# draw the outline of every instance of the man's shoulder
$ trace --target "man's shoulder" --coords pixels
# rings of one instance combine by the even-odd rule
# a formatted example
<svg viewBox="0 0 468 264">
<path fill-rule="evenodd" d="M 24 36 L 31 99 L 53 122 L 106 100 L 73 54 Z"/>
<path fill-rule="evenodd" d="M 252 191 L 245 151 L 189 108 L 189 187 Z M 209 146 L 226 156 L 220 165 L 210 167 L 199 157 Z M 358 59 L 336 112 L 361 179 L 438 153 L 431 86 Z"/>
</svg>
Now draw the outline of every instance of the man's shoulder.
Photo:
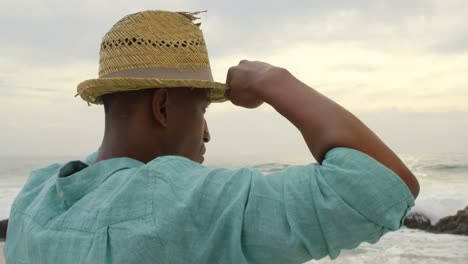
<svg viewBox="0 0 468 264">
<path fill-rule="evenodd" d="M 55 163 L 33 170 L 32 170 L 26 182 L 19 193 L 16 197 L 12 205 L 12 209 L 10 217 L 17 212 L 21 212 L 23 213 L 31 211 L 31 208 L 35 207 L 42 199 L 41 196 L 47 195 L 54 187 L 55 177 L 60 169 L 64 165 L 61 163 Z"/>
</svg>

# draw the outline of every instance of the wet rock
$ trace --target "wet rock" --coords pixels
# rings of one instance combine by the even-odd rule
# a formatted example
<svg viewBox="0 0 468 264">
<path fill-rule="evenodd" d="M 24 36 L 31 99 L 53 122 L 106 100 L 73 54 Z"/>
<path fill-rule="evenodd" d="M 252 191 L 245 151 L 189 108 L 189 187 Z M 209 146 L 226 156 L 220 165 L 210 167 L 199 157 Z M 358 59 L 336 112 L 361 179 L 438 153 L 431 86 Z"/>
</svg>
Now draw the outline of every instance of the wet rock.
<svg viewBox="0 0 468 264">
<path fill-rule="evenodd" d="M 464 209 L 458 211 L 456 215 L 452 216 L 445 217 L 441 219 L 437 222 L 435 226 L 431 227 L 431 231 L 437 233 L 445 233 L 463 235 L 468 235 L 468 206 Z"/>
<path fill-rule="evenodd" d="M 445 217 L 439 220 L 435 225 L 431 225 L 430 221 L 427 217 L 422 214 L 418 213 L 410 213 L 404 221 L 404 225 L 411 228 L 419 229 L 434 233 L 441 233 L 461 235 L 468 235 L 468 205 L 464 210 L 459 210 L 456 215 L 450 216 Z"/>
<path fill-rule="evenodd" d="M 8 225 L 8 219 L 4 219 L 6 220 L 0 220 L 0 241 L 5 240 L 6 238 L 7 229 Z"/>
<path fill-rule="evenodd" d="M 431 223 L 429 217 L 428 219 L 425 215 L 418 213 L 410 213 L 406 218 L 403 224 L 409 228 L 417 229 L 426 230 L 431 227 Z"/>
</svg>

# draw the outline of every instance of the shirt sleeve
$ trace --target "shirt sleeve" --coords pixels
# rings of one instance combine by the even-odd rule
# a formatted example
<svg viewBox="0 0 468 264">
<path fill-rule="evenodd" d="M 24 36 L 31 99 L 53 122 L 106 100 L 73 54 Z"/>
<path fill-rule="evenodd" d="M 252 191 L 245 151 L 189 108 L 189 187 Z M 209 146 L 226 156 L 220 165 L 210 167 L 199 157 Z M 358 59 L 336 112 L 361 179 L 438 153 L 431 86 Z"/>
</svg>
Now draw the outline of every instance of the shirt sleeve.
<svg viewBox="0 0 468 264">
<path fill-rule="evenodd" d="M 313 259 L 319 259 L 328 255 L 333 259 L 337 257 L 342 249 L 353 249 L 363 242 L 375 243 L 386 232 L 400 228 L 408 210 L 414 205 L 414 198 L 405 183 L 393 172 L 372 158 L 361 152 L 346 148 L 336 148 L 329 151 L 321 165 L 293 166 L 281 171 L 265 176 L 255 172 L 252 176 L 248 198 L 245 209 L 242 236 L 245 256 L 255 263 L 298 263 Z"/>
</svg>

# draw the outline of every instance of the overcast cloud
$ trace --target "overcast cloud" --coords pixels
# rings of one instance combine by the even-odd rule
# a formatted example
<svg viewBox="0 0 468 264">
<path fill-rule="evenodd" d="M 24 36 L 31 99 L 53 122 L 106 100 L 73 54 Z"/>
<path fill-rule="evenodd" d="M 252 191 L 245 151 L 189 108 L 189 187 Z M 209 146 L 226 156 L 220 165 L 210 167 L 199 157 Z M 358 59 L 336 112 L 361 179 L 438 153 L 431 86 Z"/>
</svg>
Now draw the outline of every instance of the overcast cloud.
<svg viewBox="0 0 468 264">
<path fill-rule="evenodd" d="M 468 145 L 468 89 L 467 85 L 468 53 L 468 1 L 457 0 L 382 1 L 378 0 L 318 1 L 176 1 L 75 1 L 39 0 L 23 1 L 1 0 L 0 5 L 0 106 L 1 155 L 83 155 L 96 149 L 101 139 L 103 127 L 102 109 L 96 106 L 88 107 L 78 98 L 73 98 L 77 83 L 97 76 L 98 48 L 102 37 L 116 21 L 125 15 L 147 9 L 162 9 L 178 11 L 209 10 L 200 17 L 211 59 L 212 69 L 216 80 L 224 82 L 227 69 L 242 59 L 259 59 L 287 68 L 300 79 L 346 107 L 358 115 L 400 152 L 466 152 Z M 213 159 L 225 155 L 228 148 L 235 157 L 245 152 L 244 148 L 257 144 L 247 151 L 252 155 L 277 157 L 301 155 L 307 151 L 298 132 L 268 106 L 252 111 L 239 109 L 227 103 L 210 107 L 208 118 L 214 133 L 207 157 Z M 265 125 L 263 129 L 251 125 L 259 122 Z"/>
</svg>

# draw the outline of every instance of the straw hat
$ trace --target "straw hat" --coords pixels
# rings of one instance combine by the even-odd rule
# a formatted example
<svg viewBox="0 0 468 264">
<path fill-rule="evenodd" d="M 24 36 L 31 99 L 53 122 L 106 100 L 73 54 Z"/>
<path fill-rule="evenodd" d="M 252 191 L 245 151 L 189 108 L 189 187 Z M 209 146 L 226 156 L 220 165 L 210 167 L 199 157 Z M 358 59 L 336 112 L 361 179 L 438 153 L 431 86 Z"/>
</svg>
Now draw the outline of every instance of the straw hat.
<svg viewBox="0 0 468 264">
<path fill-rule="evenodd" d="M 77 88 L 78 93 L 87 103 L 102 104 L 101 96 L 105 94 L 119 92 L 153 88 L 173 88 L 177 87 L 208 88 L 212 89 L 210 98 L 214 102 L 220 102 L 225 101 L 224 93 L 227 88 L 226 84 L 214 82 L 209 62 L 208 55 L 202 32 L 199 27 L 201 23 L 193 23 L 199 13 L 155 11 L 145 11 L 129 15 L 117 22 L 103 38 L 100 49 L 99 78 L 87 80 L 79 84 Z"/>
</svg>

